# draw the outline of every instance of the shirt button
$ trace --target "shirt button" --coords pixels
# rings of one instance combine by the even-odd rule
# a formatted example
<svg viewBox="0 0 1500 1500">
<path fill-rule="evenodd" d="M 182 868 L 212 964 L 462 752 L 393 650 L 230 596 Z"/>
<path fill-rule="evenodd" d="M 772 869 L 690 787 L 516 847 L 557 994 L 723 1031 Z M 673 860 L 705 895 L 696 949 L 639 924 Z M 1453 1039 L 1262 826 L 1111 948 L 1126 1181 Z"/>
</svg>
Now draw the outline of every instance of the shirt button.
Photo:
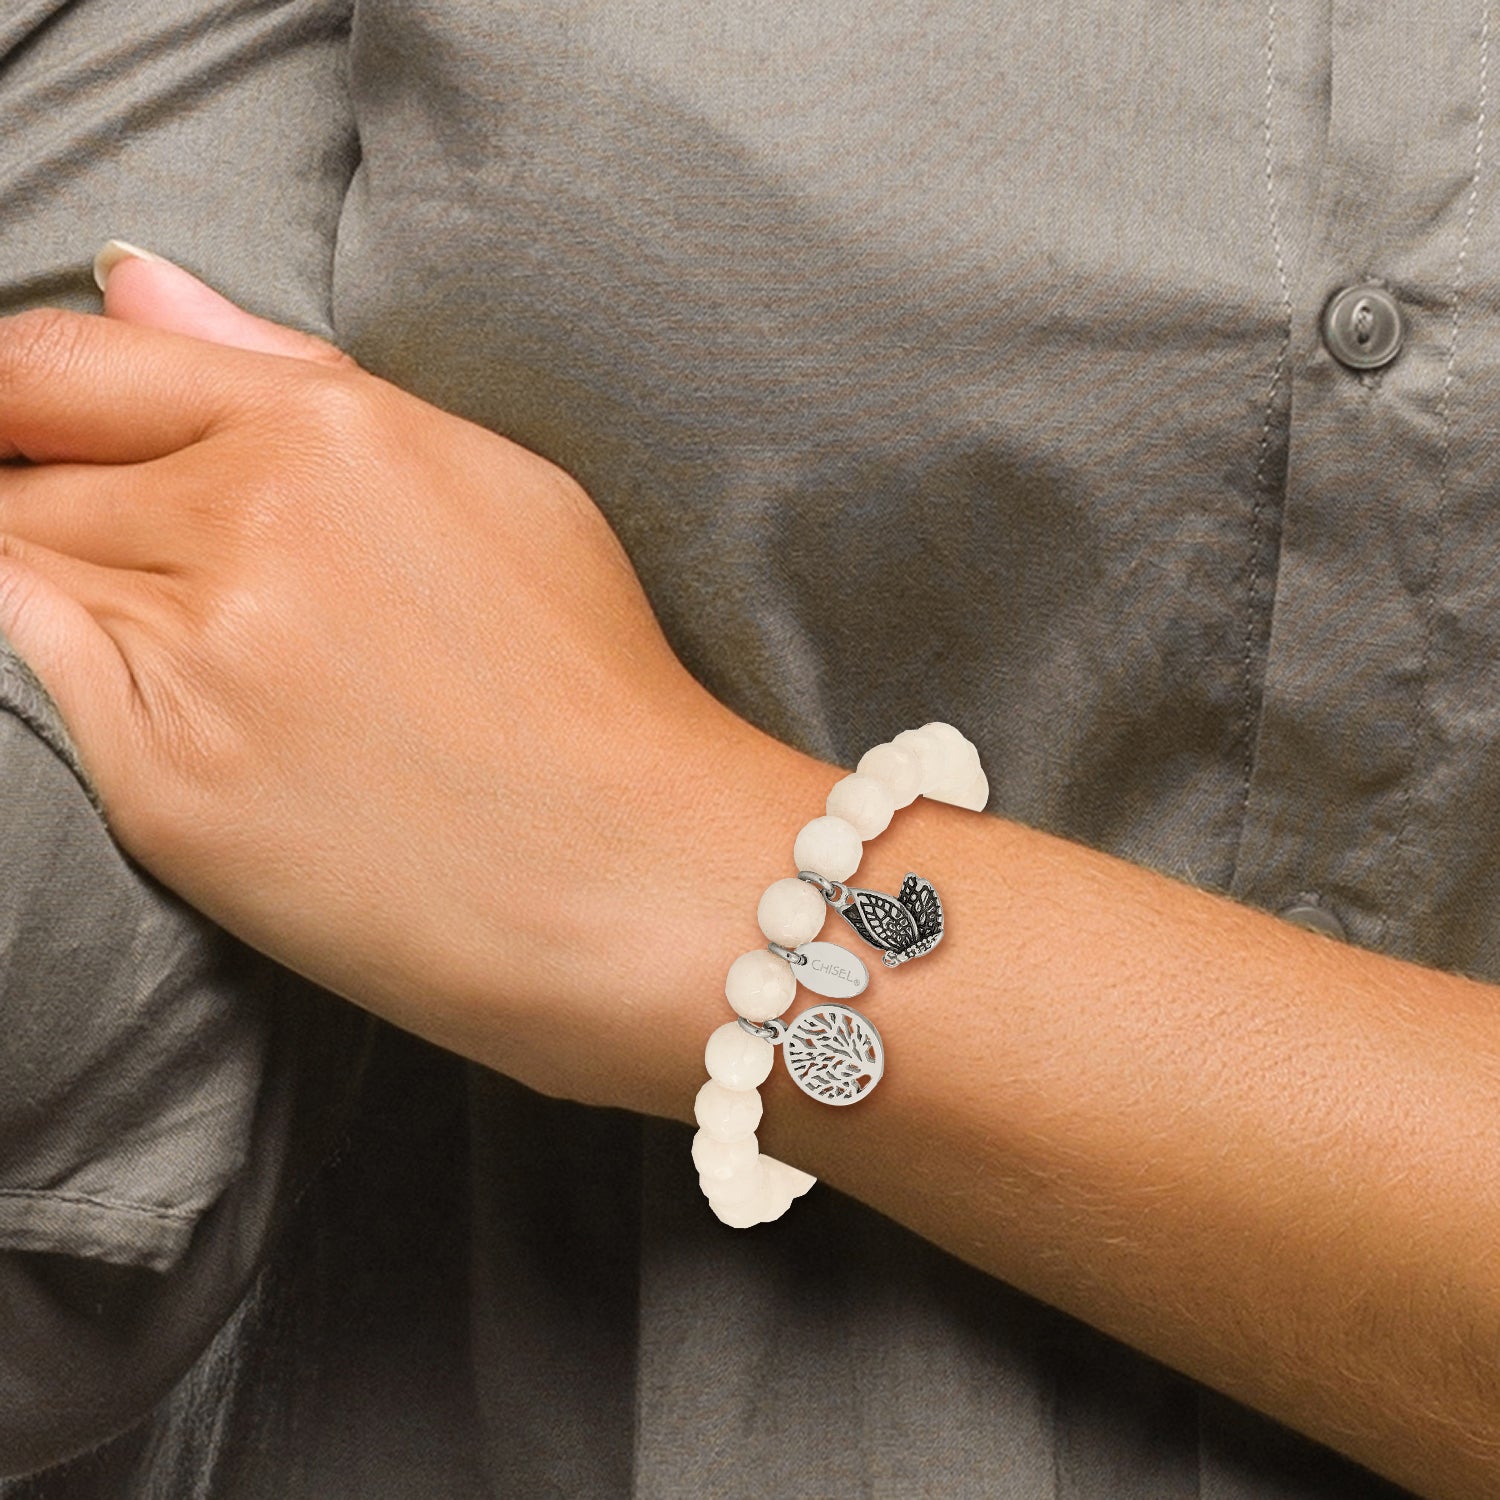
<svg viewBox="0 0 1500 1500">
<path fill-rule="evenodd" d="M 1346 935 L 1342 923 L 1331 913 L 1319 906 L 1303 901 L 1288 907 L 1280 913 L 1282 919 L 1306 930 L 1342 940 Z"/>
<path fill-rule="evenodd" d="M 1330 354 L 1347 367 L 1361 371 L 1381 368 L 1396 358 L 1404 343 L 1405 325 L 1399 305 L 1389 291 L 1379 285 L 1360 285 L 1342 290 L 1331 299 L 1324 312 L 1322 324 L 1323 340 Z"/>
</svg>

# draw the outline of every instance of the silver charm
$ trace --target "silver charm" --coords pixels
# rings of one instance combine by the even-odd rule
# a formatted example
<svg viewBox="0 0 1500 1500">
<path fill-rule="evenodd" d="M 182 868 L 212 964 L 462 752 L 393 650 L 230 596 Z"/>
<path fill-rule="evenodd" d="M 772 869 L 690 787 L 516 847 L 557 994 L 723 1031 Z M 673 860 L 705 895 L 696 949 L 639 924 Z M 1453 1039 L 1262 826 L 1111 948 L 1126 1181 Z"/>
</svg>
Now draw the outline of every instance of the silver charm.
<svg viewBox="0 0 1500 1500">
<path fill-rule="evenodd" d="M 841 1003 L 826 1003 L 803 1012 L 789 1025 L 779 1019 L 759 1024 L 739 1018 L 741 1028 L 782 1049 L 790 1076 L 802 1091 L 820 1102 L 841 1106 L 857 1102 L 874 1089 L 884 1072 L 884 1049 L 878 1030 L 864 1015 Z M 883 962 L 891 968 L 929 952 L 943 937 L 943 911 L 933 885 L 909 871 L 897 898 L 832 880 L 811 871 L 798 871 L 798 877 L 815 885 L 827 901 L 867 943 L 883 950 Z M 792 950 L 773 942 L 768 947 L 792 966 L 798 981 L 834 1002 L 860 994 L 868 985 L 868 971 L 858 957 L 832 942 L 812 941 Z"/>
<path fill-rule="evenodd" d="M 865 1097 L 878 1083 L 884 1071 L 883 1047 L 878 1031 L 866 1017 L 846 1006 L 830 1002 L 810 1009 L 798 1016 L 780 1039 L 788 1071 L 796 1085 L 815 1100 L 832 1105 L 849 1105 Z"/>
<path fill-rule="evenodd" d="M 854 998 L 865 990 L 869 982 L 869 972 L 862 960 L 855 954 L 836 944 L 825 941 L 809 941 L 792 950 L 773 943 L 768 946 L 791 965 L 797 982 L 817 994 L 834 999 Z"/>
<path fill-rule="evenodd" d="M 924 879 L 909 871 L 897 897 L 828 880 L 810 871 L 799 871 L 797 876 L 818 886 L 827 901 L 868 944 L 883 949 L 882 963 L 891 968 L 929 952 L 942 938 L 944 927 L 942 906 L 934 887 Z"/>
</svg>

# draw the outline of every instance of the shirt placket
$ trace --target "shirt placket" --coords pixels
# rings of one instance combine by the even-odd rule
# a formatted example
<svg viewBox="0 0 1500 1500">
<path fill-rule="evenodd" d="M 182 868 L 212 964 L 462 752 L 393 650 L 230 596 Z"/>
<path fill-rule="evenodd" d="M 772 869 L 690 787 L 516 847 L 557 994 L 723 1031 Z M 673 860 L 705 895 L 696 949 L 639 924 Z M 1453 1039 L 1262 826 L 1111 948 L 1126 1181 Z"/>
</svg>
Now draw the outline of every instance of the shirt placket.
<svg viewBox="0 0 1500 1500">
<path fill-rule="evenodd" d="M 1331 8 L 1327 136 L 1305 249 L 1286 282 L 1292 329 L 1278 407 L 1289 423 L 1283 508 L 1259 724 L 1247 785 L 1243 833 L 1232 891 L 1241 898 L 1336 932 L 1368 946 L 1414 953 L 1431 933 L 1432 769 L 1446 748 L 1437 722 L 1445 697 L 1444 619 L 1454 582 L 1450 561 L 1478 517 L 1457 512 L 1454 498 L 1473 468 L 1466 428 L 1456 421 L 1461 384 L 1479 367 L 1478 337 L 1466 339 L 1477 289 L 1495 284 L 1482 159 L 1489 43 L 1487 5 L 1336 0 Z M 1392 318 L 1400 322 L 1398 349 L 1385 353 Z"/>
</svg>

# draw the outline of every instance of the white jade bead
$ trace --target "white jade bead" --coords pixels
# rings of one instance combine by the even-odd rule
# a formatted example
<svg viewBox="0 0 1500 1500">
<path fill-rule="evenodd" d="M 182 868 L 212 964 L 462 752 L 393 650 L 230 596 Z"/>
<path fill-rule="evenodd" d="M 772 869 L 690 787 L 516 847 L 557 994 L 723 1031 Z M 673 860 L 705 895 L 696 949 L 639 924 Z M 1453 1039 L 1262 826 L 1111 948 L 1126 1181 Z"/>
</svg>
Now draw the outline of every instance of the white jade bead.
<svg viewBox="0 0 1500 1500">
<path fill-rule="evenodd" d="M 764 1192 L 763 1185 L 754 1179 L 743 1182 L 736 1182 L 727 1196 L 710 1185 L 700 1176 L 699 1183 L 715 1212 L 720 1213 L 738 1208 L 741 1204 L 757 1206 L 757 1217 L 750 1222 L 760 1222 L 759 1204 Z"/>
<path fill-rule="evenodd" d="M 719 1220 L 731 1228 L 748 1228 L 764 1221 L 766 1205 L 764 1191 L 752 1194 L 743 1200 L 722 1203 L 713 1198 L 709 1198 L 709 1203 Z"/>
<path fill-rule="evenodd" d="M 736 1206 L 743 1200 L 747 1213 L 753 1206 L 758 1216 L 751 1222 L 770 1222 L 781 1217 L 799 1194 L 799 1186 L 790 1174 L 795 1171 L 772 1158 L 761 1156 L 760 1163 L 762 1180 L 759 1192 L 752 1198 L 736 1201 Z M 797 1177 L 807 1176 L 798 1172 Z M 808 1186 L 816 1179 L 809 1179 Z"/>
<path fill-rule="evenodd" d="M 856 767 L 857 773 L 872 776 L 883 783 L 891 793 L 895 808 L 900 809 L 909 806 L 921 792 L 922 765 L 911 749 L 887 742 L 873 747 L 862 756 Z"/>
<path fill-rule="evenodd" d="M 813 819 L 803 826 L 795 839 L 793 857 L 797 868 L 813 871 L 835 881 L 842 881 L 853 875 L 859 864 L 863 850 L 860 834 L 853 825 L 842 817 L 822 816 Z"/>
<path fill-rule="evenodd" d="M 757 1207 L 759 1216 L 755 1222 L 761 1223 L 772 1222 L 781 1217 L 787 1212 L 794 1200 L 795 1195 L 779 1187 L 767 1185 L 760 1196 L 753 1201 Z"/>
<path fill-rule="evenodd" d="M 822 927 L 827 912 L 823 897 L 816 887 L 793 876 L 777 880 L 767 887 L 760 900 L 757 911 L 757 919 L 763 933 L 772 941 L 789 948 L 794 948 L 815 938 Z"/>
<path fill-rule="evenodd" d="M 694 1114 L 700 1128 L 719 1140 L 730 1141 L 753 1135 L 760 1125 L 763 1112 L 763 1104 L 757 1089 L 731 1090 L 711 1079 L 702 1085 L 695 1099 Z"/>
<path fill-rule="evenodd" d="M 942 766 L 941 758 L 944 747 L 942 741 L 917 728 L 899 732 L 889 743 L 916 756 L 921 770 L 921 783 L 923 788 L 936 777 Z"/>
<path fill-rule="evenodd" d="M 924 788 L 924 794 L 933 800 L 952 802 L 972 785 L 976 777 L 982 774 L 977 751 L 971 746 L 967 746 L 962 754 L 954 756 L 944 775 L 929 788 Z"/>
<path fill-rule="evenodd" d="M 745 1168 L 722 1179 L 711 1178 L 705 1174 L 700 1174 L 700 1186 L 711 1202 L 717 1205 L 736 1203 L 758 1195 L 764 1188 L 766 1179 L 761 1163 L 763 1159 L 758 1157 Z"/>
<path fill-rule="evenodd" d="M 740 1091 L 756 1089 L 768 1077 L 774 1062 L 774 1049 L 768 1041 L 747 1031 L 734 1020 L 720 1026 L 711 1034 L 705 1049 L 705 1062 L 710 1078 L 726 1089 Z"/>
<path fill-rule="evenodd" d="M 829 816 L 843 819 L 852 825 L 862 840 L 874 839 L 888 827 L 895 809 L 895 803 L 890 789 L 882 782 L 871 776 L 856 772 L 846 776 L 834 784 L 827 798 L 825 811 Z"/>
<path fill-rule="evenodd" d="M 777 1192 L 785 1191 L 791 1199 L 805 1194 L 817 1181 L 816 1177 L 779 1160 L 762 1154 L 760 1160 L 768 1187 Z"/>
<path fill-rule="evenodd" d="M 692 1157 L 700 1175 L 700 1181 L 706 1179 L 711 1183 L 727 1181 L 730 1177 L 744 1172 L 756 1163 L 759 1155 L 757 1138 L 754 1134 L 744 1135 L 726 1141 L 701 1128 L 694 1135 L 692 1143 Z"/>
<path fill-rule="evenodd" d="M 946 743 L 960 750 L 971 743 L 954 725 L 941 721 L 931 721 L 919 727 L 919 731 L 940 742 Z"/>
<path fill-rule="evenodd" d="M 924 729 L 903 731 L 891 743 L 914 750 L 922 765 L 922 795 L 941 800 L 941 795 L 953 787 L 965 784 L 977 762 L 977 753 L 955 730 L 952 737 Z"/>
<path fill-rule="evenodd" d="M 796 981 L 788 962 L 763 947 L 740 955 L 729 967 L 725 984 L 725 997 L 738 1016 L 757 1023 L 763 1023 L 782 1015 L 795 998 Z"/>
<path fill-rule="evenodd" d="M 949 791 L 942 795 L 933 794 L 932 799 L 974 811 L 983 811 L 987 807 L 990 793 L 988 780 L 982 770 L 977 770 L 969 780 L 958 790 Z"/>
</svg>

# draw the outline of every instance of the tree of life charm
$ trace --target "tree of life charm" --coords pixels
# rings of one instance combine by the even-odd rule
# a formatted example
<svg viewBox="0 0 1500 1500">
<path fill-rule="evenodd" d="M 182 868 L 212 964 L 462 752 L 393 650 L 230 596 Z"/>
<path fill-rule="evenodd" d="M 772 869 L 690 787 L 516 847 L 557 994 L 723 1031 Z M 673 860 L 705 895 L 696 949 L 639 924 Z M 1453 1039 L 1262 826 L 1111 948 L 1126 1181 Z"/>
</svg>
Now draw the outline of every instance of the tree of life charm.
<svg viewBox="0 0 1500 1500">
<path fill-rule="evenodd" d="M 783 1053 L 791 1079 L 810 1097 L 831 1105 L 849 1105 L 865 1097 L 879 1081 L 884 1071 L 883 1047 L 877 1029 L 866 1017 L 844 1005 L 829 1002 L 802 1012 L 788 1028 L 782 1039 Z"/>
</svg>

